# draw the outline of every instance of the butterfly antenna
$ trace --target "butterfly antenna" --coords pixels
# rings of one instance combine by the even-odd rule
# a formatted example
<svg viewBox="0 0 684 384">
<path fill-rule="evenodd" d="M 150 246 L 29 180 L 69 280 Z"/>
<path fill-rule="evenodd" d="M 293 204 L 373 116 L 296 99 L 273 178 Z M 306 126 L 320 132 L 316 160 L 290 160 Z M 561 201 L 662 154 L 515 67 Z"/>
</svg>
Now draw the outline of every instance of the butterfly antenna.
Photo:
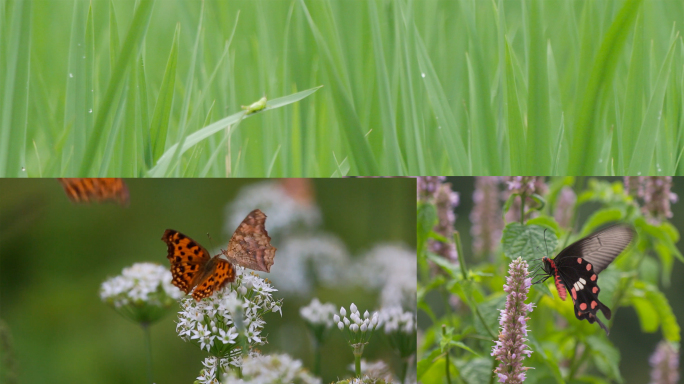
<svg viewBox="0 0 684 384">
<path fill-rule="evenodd" d="M 213 244 L 213 240 L 209 232 L 207 232 L 207 236 L 210 242 L 211 246 L 212 251 L 215 247 Z"/>
</svg>

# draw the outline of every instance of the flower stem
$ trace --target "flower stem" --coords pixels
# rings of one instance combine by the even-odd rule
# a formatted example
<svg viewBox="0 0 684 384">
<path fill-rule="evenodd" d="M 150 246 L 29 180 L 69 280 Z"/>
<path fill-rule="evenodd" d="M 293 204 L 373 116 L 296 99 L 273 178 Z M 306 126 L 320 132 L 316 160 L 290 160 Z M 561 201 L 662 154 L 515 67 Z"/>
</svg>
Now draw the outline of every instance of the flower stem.
<svg viewBox="0 0 684 384">
<path fill-rule="evenodd" d="M 446 374 L 447 384 L 451 384 L 450 369 L 450 364 L 449 357 L 450 353 L 450 349 L 447 345 L 447 347 L 445 351 L 445 357 L 446 361 L 445 368 Z M 442 324 L 442 336 L 445 337 L 446 335 L 446 325 Z"/>
<path fill-rule="evenodd" d="M 454 231 L 454 240 L 456 244 L 457 250 L 457 254 L 459 262 L 459 266 L 461 270 L 462 276 L 464 280 L 467 280 L 466 266 L 460 237 L 460 233 L 458 231 Z"/>
<path fill-rule="evenodd" d="M 152 360 L 151 351 L 151 336 L 149 326 L 149 324 L 144 321 L 141 325 L 144 334 L 145 344 L 147 359 L 147 370 L 148 382 L 152 384 L 154 383 L 153 378 Z"/>
<path fill-rule="evenodd" d="M 358 343 L 352 345 L 354 357 L 355 357 L 355 374 L 357 378 L 361 378 L 361 358 L 362 356 L 365 343 Z"/>
<path fill-rule="evenodd" d="M 318 339 L 314 338 L 314 374 L 319 377 L 321 376 L 320 372 L 321 354 L 320 350 L 321 348 L 321 344 L 318 340 Z"/>
<path fill-rule="evenodd" d="M 521 212 L 520 223 L 524 225 L 524 220 L 525 212 L 524 208 L 525 204 L 525 194 L 523 193 L 524 194 L 520 194 L 521 204 Z"/>
<path fill-rule="evenodd" d="M 401 383 L 404 384 L 406 383 L 407 374 L 408 370 L 409 359 L 407 357 L 406 359 L 402 359 L 402 366 Z"/>
</svg>

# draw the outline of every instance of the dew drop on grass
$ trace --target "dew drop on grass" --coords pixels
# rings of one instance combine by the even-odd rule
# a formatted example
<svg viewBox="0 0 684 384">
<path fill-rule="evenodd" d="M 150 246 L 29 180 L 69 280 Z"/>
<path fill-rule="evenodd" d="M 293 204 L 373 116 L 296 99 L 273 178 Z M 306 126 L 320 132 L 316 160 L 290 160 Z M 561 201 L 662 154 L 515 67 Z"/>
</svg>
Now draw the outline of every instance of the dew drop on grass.
<svg viewBox="0 0 684 384">
<path fill-rule="evenodd" d="M 438 129 L 441 129 L 441 126 L 438 126 Z"/>
<path fill-rule="evenodd" d="M 599 161 L 597 162 L 602 163 L 603 161 L 603 159 L 599 159 Z"/>
<path fill-rule="evenodd" d="M 426 77 L 425 73 L 421 73 L 422 78 L 425 78 Z"/>
<path fill-rule="evenodd" d="M 641 174 L 641 172 L 637 172 L 637 176 L 640 176 Z"/>
<path fill-rule="evenodd" d="M 92 113 L 94 111 L 91 109 L 90 108 L 88 113 Z"/>
<path fill-rule="evenodd" d="M 69 76 L 71 78 L 73 78 L 74 77 L 72 73 L 70 73 Z"/>
<path fill-rule="evenodd" d="M 21 170 L 23 172 L 27 171 L 26 170 L 25 167 L 22 167 Z"/>
</svg>

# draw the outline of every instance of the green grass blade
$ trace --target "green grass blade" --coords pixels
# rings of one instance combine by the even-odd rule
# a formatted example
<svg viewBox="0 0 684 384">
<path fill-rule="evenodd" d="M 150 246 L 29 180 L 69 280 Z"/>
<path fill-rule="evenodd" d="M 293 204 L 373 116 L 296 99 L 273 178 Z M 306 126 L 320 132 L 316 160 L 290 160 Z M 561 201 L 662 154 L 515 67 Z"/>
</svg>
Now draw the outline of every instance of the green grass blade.
<svg viewBox="0 0 684 384">
<path fill-rule="evenodd" d="M 6 18 L 11 17 L 8 28 L 4 25 L 0 27 L 3 31 L 0 37 L 0 43 L 3 47 L 1 52 L 0 76 L 4 77 L 0 82 L 0 90 L 2 94 L 0 101 L 0 177 L 11 177 L 22 176 L 26 174 L 22 169 L 26 166 L 25 159 L 27 128 L 27 121 L 29 90 L 29 74 L 31 58 L 31 25 L 32 3 L 19 1 L 14 3 L 10 13 L 6 14 L 0 21 L 4 23 Z M 1 7 L 5 7 L 4 3 Z"/>
<path fill-rule="evenodd" d="M 384 157 L 387 164 L 387 171 L 391 175 L 405 175 L 406 171 L 397 136 L 396 117 L 394 111 L 392 97 L 390 88 L 389 71 L 386 63 L 384 50 L 383 37 L 380 28 L 380 20 L 378 16 L 377 5 L 375 1 L 368 1 L 368 7 L 370 16 L 373 46 L 378 84 L 378 92 L 380 108 L 380 115 L 382 123 L 382 132 L 386 137 L 384 145 L 385 149 L 385 153 Z"/>
<path fill-rule="evenodd" d="M 418 61 L 424 85 L 431 103 L 435 116 L 438 121 L 438 129 L 441 136 L 444 140 L 451 168 L 451 172 L 458 175 L 464 175 L 470 168 L 470 162 L 464 144 L 458 131 L 459 129 L 454 116 L 436 72 L 431 62 L 424 44 L 416 28 L 415 33 L 416 52 L 418 56 Z"/>
<path fill-rule="evenodd" d="M 675 38 L 670 45 L 666 58 L 661 67 L 659 73 L 653 93 L 652 93 L 648 107 L 644 116 L 629 167 L 628 172 L 629 175 L 645 175 L 649 173 L 653 158 L 657 138 L 659 137 L 664 141 L 661 117 L 663 113 L 663 106 L 674 54 L 677 39 Z"/>
<path fill-rule="evenodd" d="M 123 80 L 128 68 L 136 62 L 151 16 L 154 0 L 140 0 L 132 20 L 131 25 L 123 44 L 122 48 L 112 72 L 106 92 L 99 105 L 93 129 L 92 134 L 88 140 L 85 152 L 80 167 L 79 175 L 86 176 L 92 172 L 90 172 L 102 159 L 96 159 L 96 153 L 101 144 L 102 135 L 106 133 L 112 128 L 107 129 L 106 125 L 109 115 L 112 111 L 116 96 L 120 91 L 124 84 Z"/>
<path fill-rule="evenodd" d="M 527 157 L 526 172 L 535 175 L 550 175 L 553 160 L 551 155 L 552 135 L 549 100 L 549 91 L 547 59 L 547 46 L 543 28 L 541 0 L 532 0 L 529 4 L 527 25 L 529 29 L 528 76 L 529 88 L 527 106 L 528 125 L 527 132 Z"/>
<path fill-rule="evenodd" d="M 150 124 L 149 129 L 148 145 L 145 147 L 146 153 L 145 157 L 148 162 L 148 167 L 151 167 L 159 158 L 163 154 L 166 144 L 169 127 L 169 122 L 171 118 L 174 96 L 174 92 L 178 54 L 178 48 L 180 32 L 180 24 L 177 23 L 172 46 L 168 58 L 166 67 Z"/>
<path fill-rule="evenodd" d="M 512 54 L 508 40 L 506 38 L 505 47 L 505 60 L 506 70 L 505 74 L 506 84 L 506 96 L 507 100 L 506 107 L 510 163 L 511 167 L 511 174 L 516 175 L 520 175 L 524 173 L 524 168 L 526 156 L 526 136 L 516 90 L 515 74 L 511 59 Z"/>
<path fill-rule="evenodd" d="M 584 96 L 573 134 L 571 153 L 582 154 L 575 157 L 570 164 L 569 175 L 589 175 L 593 174 L 601 152 L 602 141 L 606 135 L 606 132 L 599 131 L 601 124 L 597 118 L 601 93 L 606 92 L 612 82 L 620 55 L 632 26 L 634 25 L 642 0 L 627 0 L 611 25 L 603 40 L 589 77 L 589 81 Z"/>
<path fill-rule="evenodd" d="M 330 79 L 334 81 L 334 85 L 330 88 L 337 107 L 336 111 L 339 118 L 347 145 L 348 150 L 353 154 L 353 158 L 350 162 L 355 168 L 359 175 L 364 175 L 368 176 L 379 175 L 378 165 L 365 136 L 367 131 L 362 125 L 354 106 L 353 99 L 348 84 L 348 79 L 340 62 L 334 59 L 327 41 L 323 36 L 303 0 L 299 0 L 315 39 L 317 46 L 321 52 Z M 336 51 L 340 51 L 339 45 Z"/>
<path fill-rule="evenodd" d="M 254 116 L 262 114 L 267 111 L 285 106 L 303 99 L 321 88 L 321 86 L 311 89 L 268 101 L 265 109 L 255 114 L 245 115 L 244 111 L 239 112 L 213 123 L 187 136 L 180 146 L 179 143 L 170 146 L 160 158 L 156 165 L 149 171 L 148 175 L 152 177 L 161 177 L 167 173 L 172 159 L 177 151 L 182 154 L 200 142 L 230 126 L 230 131 L 226 134 L 231 134 L 236 128 L 234 124 L 244 119 L 250 118 Z"/>
</svg>

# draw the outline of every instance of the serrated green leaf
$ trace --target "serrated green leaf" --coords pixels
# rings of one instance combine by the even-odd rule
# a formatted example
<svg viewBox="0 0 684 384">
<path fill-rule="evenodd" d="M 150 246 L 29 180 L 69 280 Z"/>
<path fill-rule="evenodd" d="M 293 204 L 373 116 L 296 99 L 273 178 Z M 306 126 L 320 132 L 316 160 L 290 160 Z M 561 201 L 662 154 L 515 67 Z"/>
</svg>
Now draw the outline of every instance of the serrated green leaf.
<svg viewBox="0 0 684 384">
<path fill-rule="evenodd" d="M 538 225 L 524 225 L 516 222 L 508 224 L 504 229 L 502 239 L 504 253 L 508 258 L 512 260 L 520 257 L 530 265 L 537 259 L 547 255 L 555 250 L 558 240 L 554 231 Z"/>
</svg>

